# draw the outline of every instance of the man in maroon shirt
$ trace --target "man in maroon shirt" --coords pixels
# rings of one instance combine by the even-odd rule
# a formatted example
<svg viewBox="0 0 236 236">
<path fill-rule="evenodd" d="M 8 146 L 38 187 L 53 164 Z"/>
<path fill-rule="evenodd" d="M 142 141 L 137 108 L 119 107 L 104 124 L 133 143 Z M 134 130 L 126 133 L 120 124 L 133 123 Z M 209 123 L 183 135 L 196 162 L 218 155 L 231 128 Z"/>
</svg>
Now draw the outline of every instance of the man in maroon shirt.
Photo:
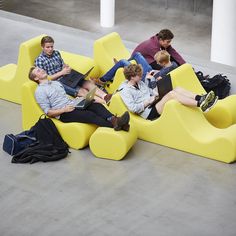
<svg viewBox="0 0 236 236">
<path fill-rule="evenodd" d="M 154 58 L 154 56 L 158 51 L 162 50 L 166 50 L 171 56 L 171 61 L 175 61 L 178 65 L 181 65 L 185 63 L 185 61 L 177 51 L 171 46 L 171 42 L 174 37 L 174 35 L 170 30 L 166 29 L 162 29 L 160 32 L 153 36 L 149 39 L 139 44 L 134 50 L 132 54 L 132 55 L 137 52 L 140 52 L 152 67 L 153 69 L 160 70 L 161 66 L 157 64 Z"/>
</svg>

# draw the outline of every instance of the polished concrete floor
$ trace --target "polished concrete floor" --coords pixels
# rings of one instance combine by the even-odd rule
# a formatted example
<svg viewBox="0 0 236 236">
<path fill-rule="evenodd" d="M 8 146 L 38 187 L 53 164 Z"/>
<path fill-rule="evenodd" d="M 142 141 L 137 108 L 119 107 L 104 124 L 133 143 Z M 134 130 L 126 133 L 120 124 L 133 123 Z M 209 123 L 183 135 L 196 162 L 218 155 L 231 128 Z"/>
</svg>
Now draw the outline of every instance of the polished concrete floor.
<svg viewBox="0 0 236 236">
<path fill-rule="evenodd" d="M 32 165 L 23 165 L 11 164 L 11 157 L 4 152 L 0 151 L 1 162 L 0 167 L 0 235 L 7 236 L 52 236 L 56 235 L 81 236 L 127 236 L 157 236 L 187 236 L 191 235 L 202 236 L 234 236 L 236 231 L 235 219 L 236 215 L 236 171 L 235 164 L 226 164 L 139 140 L 122 161 L 112 161 L 95 158 L 88 148 L 81 150 L 72 150 L 68 158 L 52 163 L 36 163 Z M 81 30 L 0 11 L 0 66 L 10 63 L 16 63 L 19 44 L 30 38 L 43 33 L 51 35 L 56 39 L 56 47 L 59 49 L 92 56 L 92 49 L 93 41 L 106 33 L 97 25 L 97 32 Z M 21 106 L 0 99 L 0 145 L 6 133 L 18 133 L 22 130 L 21 123 Z M 185 56 L 196 67 L 215 72 L 219 69 L 225 71 L 233 78 L 235 70 L 231 68 L 212 63 L 186 51 Z M 131 51 L 136 46 L 136 41 L 125 38 L 124 42 Z M 36 4 L 35 11 L 39 8 L 39 1 L 31 1 Z M 44 1 L 46 8 L 54 1 Z M 21 8 L 28 6 L 24 3 Z M 175 11 L 170 8 L 166 11 Z M 17 3 L 22 1 L 13 1 Z"/>
<path fill-rule="evenodd" d="M 99 24 L 99 0 L 91 0 L 87 1 L 81 0 L 69 0 L 65 1 L 61 0 L 48 0 L 44 1 L 38 0 L 24 0 L 24 2 L 17 0 L 3 0 L 3 10 L 11 11 L 16 13 L 59 24 L 68 26 L 95 33 L 104 34 L 114 31 L 118 32 L 123 39 L 137 43 L 142 41 L 157 33 L 161 28 L 169 28 L 174 32 L 175 36 L 173 44 L 180 51 L 185 54 L 207 59 L 210 58 L 211 21 L 212 9 L 212 0 L 201 1 L 191 0 L 149 0 L 145 1 L 141 0 L 116 0 L 116 11 L 115 26 L 111 28 L 101 28 Z M 196 13 L 194 16 L 193 5 L 196 1 Z"/>
</svg>

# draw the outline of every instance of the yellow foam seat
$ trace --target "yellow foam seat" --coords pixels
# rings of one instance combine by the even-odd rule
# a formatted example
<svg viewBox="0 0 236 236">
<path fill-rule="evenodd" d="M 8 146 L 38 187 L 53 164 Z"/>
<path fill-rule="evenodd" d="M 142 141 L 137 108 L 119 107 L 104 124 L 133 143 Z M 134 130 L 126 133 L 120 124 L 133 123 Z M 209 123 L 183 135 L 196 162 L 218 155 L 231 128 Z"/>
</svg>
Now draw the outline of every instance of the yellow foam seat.
<svg viewBox="0 0 236 236">
<path fill-rule="evenodd" d="M 114 160 L 120 160 L 125 157 L 125 156 L 131 148 L 135 143 L 137 139 L 137 134 L 136 130 L 132 127 L 131 126 L 129 132 L 121 131 L 114 131 L 114 129 L 102 127 L 99 127 L 92 135 L 90 138 L 89 143 L 90 148 L 92 152 L 96 157 Z"/>
<path fill-rule="evenodd" d="M 99 66 L 100 70 L 101 76 L 105 74 L 106 72 L 114 66 L 113 58 L 116 58 L 117 60 L 124 59 L 128 59 L 131 55 L 129 51 L 128 51 L 123 43 L 121 38 L 118 33 L 114 32 L 113 32 L 99 39 L 94 42 L 94 59 L 96 63 Z M 121 68 L 119 69 L 118 69 L 113 81 L 114 82 L 109 84 L 109 87 L 106 87 L 106 89 L 109 93 L 113 93 L 119 86 L 124 80 L 125 78 L 123 74 L 123 69 Z"/>
<path fill-rule="evenodd" d="M 67 64 L 72 68 L 82 73 L 86 73 L 92 66 L 93 68 L 88 77 L 98 77 L 100 74 L 100 69 L 99 67 L 92 58 L 77 54 L 69 53 L 71 52 L 60 51 L 62 57 L 65 63 L 66 64 Z"/>
<path fill-rule="evenodd" d="M 40 54 L 42 50 L 41 45 L 41 40 L 44 35 L 40 35 L 36 37 L 22 43 L 21 44 L 19 49 L 18 60 L 17 65 L 13 64 L 9 64 L 0 68 L 0 98 L 3 99 L 20 104 L 21 104 L 21 88 L 24 83 L 28 81 L 28 76 L 29 70 L 34 64 L 35 58 Z M 95 77 L 100 74 L 98 66 L 94 65 L 94 60 L 88 57 L 83 56 L 76 54 L 71 53 L 62 51 L 60 51 L 63 59 L 64 59 L 65 63 L 69 64 L 73 68 L 78 70 L 83 73 L 87 72 L 90 67 L 95 66 L 90 75 Z"/>
<path fill-rule="evenodd" d="M 236 159 L 236 125 L 222 129 L 216 128 L 207 121 L 204 115 L 199 108 L 192 108 L 182 105 L 174 100 L 170 100 L 165 106 L 161 117 L 153 121 L 146 120 L 135 114 L 130 113 L 131 119 L 131 125 L 137 130 L 139 139 L 159 144 L 198 155 L 212 159 L 228 163 L 234 162 Z M 126 110 L 126 108 L 119 94 L 115 94 L 112 99 L 109 107 L 111 111 L 121 114 Z"/>
<path fill-rule="evenodd" d="M 77 149 L 81 149 L 87 146 L 89 142 L 89 139 L 93 132 L 96 130 L 97 126 L 90 124 L 86 124 L 74 122 L 70 123 L 64 123 L 56 119 L 52 119 L 61 135 L 65 142 L 72 148 Z M 44 113 L 41 109 L 37 103 L 35 99 L 34 94 L 37 84 L 31 81 L 27 81 L 22 87 L 22 121 L 23 129 L 26 130 L 30 129 L 38 120 L 40 116 Z"/>
<path fill-rule="evenodd" d="M 231 126 L 231 125 L 236 123 L 236 95 L 232 95 L 218 101 L 217 103 L 208 113 L 204 113 L 205 116 L 210 123 L 216 127 L 221 128 L 225 128 Z M 207 92 L 204 89 L 196 76 L 192 67 L 190 64 L 185 64 L 170 72 L 173 87 L 175 87 L 179 86 L 191 91 L 197 94 L 203 94 Z"/>
<path fill-rule="evenodd" d="M 41 35 L 39 36 L 31 39 L 25 42 L 21 43 L 19 50 L 18 59 L 17 65 L 13 64 L 9 64 L 0 68 L 0 98 L 3 99 L 20 104 L 21 102 L 21 87 L 23 83 L 27 81 L 27 76 L 30 68 L 33 64 L 34 63 L 34 59 L 39 55 L 41 50 L 40 44 L 41 38 L 45 35 Z"/>
</svg>

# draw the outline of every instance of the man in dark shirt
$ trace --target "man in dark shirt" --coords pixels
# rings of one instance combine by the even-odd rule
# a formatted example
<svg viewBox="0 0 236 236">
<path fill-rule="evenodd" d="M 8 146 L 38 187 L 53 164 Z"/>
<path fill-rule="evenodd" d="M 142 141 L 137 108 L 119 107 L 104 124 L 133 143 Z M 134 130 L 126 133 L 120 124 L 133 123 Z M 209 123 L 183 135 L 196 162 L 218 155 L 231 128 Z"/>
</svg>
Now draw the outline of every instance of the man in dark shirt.
<svg viewBox="0 0 236 236">
<path fill-rule="evenodd" d="M 140 52 L 148 62 L 151 66 L 153 69 L 160 70 L 161 66 L 157 64 L 155 59 L 154 56 L 158 51 L 165 50 L 169 53 L 171 57 L 171 61 L 175 61 L 178 65 L 181 65 L 185 63 L 185 61 L 179 53 L 171 46 L 171 42 L 174 37 L 174 35 L 170 30 L 166 29 L 162 29 L 160 32 L 153 36 L 149 39 L 139 44 L 134 50 L 132 54 L 133 55 L 138 52 Z"/>
</svg>

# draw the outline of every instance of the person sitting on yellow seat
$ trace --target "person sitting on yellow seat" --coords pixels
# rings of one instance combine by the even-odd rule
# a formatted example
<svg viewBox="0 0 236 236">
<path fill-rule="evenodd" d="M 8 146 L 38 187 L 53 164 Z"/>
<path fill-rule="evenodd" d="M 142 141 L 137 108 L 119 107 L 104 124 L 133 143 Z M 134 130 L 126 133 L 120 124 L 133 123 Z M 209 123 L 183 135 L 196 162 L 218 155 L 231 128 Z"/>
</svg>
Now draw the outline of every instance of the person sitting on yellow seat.
<svg viewBox="0 0 236 236">
<path fill-rule="evenodd" d="M 126 112 L 120 117 L 115 116 L 109 111 L 100 103 L 92 102 L 87 108 L 81 109 L 76 108 L 73 101 L 74 99 L 69 98 L 66 94 L 64 87 L 57 81 L 48 80 L 48 76 L 46 72 L 42 69 L 37 67 L 32 67 L 29 72 L 29 79 L 39 84 L 35 92 L 35 97 L 37 102 L 43 111 L 50 117 L 56 118 L 64 122 L 73 122 L 88 123 L 95 124 L 102 127 L 113 127 L 116 131 L 121 130 L 129 131 L 129 122 L 130 118 L 128 112 Z"/>
<path fill-rule="evenodd" d="M 54 49 L 54 39 L 50 36 L 44 36 L 41 40 L 41 44 L 42 50 L 41 54 L 35 59 L 35 66 L 36 66 L 44 70 L 45 70 L 52 80 L 58 80 L 62 84 L 65 89 L 66 93 L 70 95 L 75 97 L 77 96 L 81 96 L 85 97 L 88 92 L 89 91 L 95 87 L 94 83 L 88 80 L 81 80 L 76 88 L 73 88 L 63 83 L 62 78 L 66 75 L 71 73 L 71 68 L 69 65 L 65 64 L 63 60 L 59 51 L 55 50 Z M 106 103 L 108 104 L 110 100 L 112 95 L 106 93 L 97 87 L 96 89 L 96 93 L 95 100 L 100 103 Z"/>
<path fill-rule="evenodd" d="M 196 107 L 200 107 L 203 112 L 209 111 L 214 105 L 217 102 L 218 98 L 212 91 L 204 95 L 198 95 L 184 89 L 180 87 L 175 88 L 171 91 L 166 94 L 162 99 L 152 106 L 157 98 L 151 94 L 151 90 L 149 88 L 142 80 L 142 75 L 143 73 L 142 66 L 138 64 L 131 64 L 124 68 L 124 73 L 126 81 L 122 83 L 119 89 L 121 97 L 128 109 L 130 111 L 141 116 L 146 119 L 151 120 L 159 118 L 162 113 L 163 109 L 165 105 L 169 100 L 174 99 L 178 101 L 182 104 L 188 106 Z"/>
</svg>

